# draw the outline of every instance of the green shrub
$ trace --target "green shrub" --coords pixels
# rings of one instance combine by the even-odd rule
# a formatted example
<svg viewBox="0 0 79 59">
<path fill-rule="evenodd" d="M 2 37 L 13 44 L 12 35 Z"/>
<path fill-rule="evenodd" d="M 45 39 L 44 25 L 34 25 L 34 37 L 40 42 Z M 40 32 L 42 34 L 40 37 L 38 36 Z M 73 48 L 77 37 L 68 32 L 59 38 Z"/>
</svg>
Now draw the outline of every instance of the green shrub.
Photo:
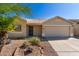
<svg viewBox="0 0 79 59">
<path fill-rule="evenodd" d="M 39 45 L 40 43 L 40 39 L 37 37 L 34 37 L 30 38 L 29 42 L 33 45 Z"/>
</svg>

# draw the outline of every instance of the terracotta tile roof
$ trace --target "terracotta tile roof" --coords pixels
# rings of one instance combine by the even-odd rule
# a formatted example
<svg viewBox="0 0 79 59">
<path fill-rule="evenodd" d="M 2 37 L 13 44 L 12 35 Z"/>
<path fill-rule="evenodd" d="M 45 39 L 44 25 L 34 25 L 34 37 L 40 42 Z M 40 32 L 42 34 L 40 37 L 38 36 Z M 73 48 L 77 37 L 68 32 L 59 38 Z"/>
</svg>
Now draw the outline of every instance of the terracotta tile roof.
<svg viewBox="0 0 79 59">
<path fill-rule="evenodd" d="M 25 19 L 27 20 L 27 24 L 32 25 L 41 25 L 46 21 L 53 19 L 59 18 L 64 20 L 72 24 L 78 22 L 79 22 L 79 19 L 70 19 L 66 20 L 63 18 L 59 16 L 54 17 L 49 19 Z"/>
<path fill-rule="evenodd" d="M 27 24 L 31 24 L 36 25 L 34 24 L 39 25 L 40 25 L 47 20 L 38 19 L 40 20 L 32 20 L 28 19 L 27 22 Z"/>
</svg>

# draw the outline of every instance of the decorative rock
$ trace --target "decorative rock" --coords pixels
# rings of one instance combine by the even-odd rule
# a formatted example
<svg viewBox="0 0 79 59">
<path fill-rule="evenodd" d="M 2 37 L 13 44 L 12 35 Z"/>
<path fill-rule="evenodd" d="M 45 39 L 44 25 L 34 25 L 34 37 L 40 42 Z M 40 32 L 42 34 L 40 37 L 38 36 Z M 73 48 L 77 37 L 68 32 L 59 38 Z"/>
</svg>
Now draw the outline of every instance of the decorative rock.
<svg viewBox="0 0 79 59">
<path fill-rule="evenodd" d="M 24 50 L 19 48 L 17 48 L 15 52 L 14 56 L 24 56 Z"/>
<path fill-rule="evenodd" d="M 32 53 L 27 54 L 27 56 L 42 56 L 42 53 L 41 55 L 40 50 L 38 46 L 30 46 L 33 50 L 32 49 Z"/>
<path fill-rule="evenodd" d="M 24 43 L 18 48 L 25 49 L 26 48 L 26 44 Z"/>
<path fill-rule="evenodd" d="M 1 54 L 0 55 L 3 56 L 12 56 L 13 54 L 16 49 L 17 48 L 9 45 L 4 45 L 4 46 L 1 51 Z"/>
<path fill-rule="evenodd" d="M 33 48 L 32 50 L 32 48 L 28 46 L 28 48 L 27 46 L 24 50 L 24 54 L 26 55 L 32 53 Z"/>
<path fill-rule="evenodd" d="M 42 56 L 44 52 L 40 46 L 39 49 Z"/>
<path fill-rule="evenodd" d="M 26 47 L 24 50 L 27 52 L 32 52 L 33 49 L 30 47 Z"/>
</svg>

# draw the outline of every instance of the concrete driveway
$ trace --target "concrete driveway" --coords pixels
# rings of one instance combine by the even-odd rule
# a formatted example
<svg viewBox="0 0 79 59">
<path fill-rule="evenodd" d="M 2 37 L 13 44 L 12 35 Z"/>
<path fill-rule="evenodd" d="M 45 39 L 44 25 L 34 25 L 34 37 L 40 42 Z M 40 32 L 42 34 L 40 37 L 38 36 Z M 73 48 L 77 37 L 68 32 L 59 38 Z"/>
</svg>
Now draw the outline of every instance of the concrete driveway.
<svg viewBox="0 0 79 59">
<path fill-rule="evenodd" d="M 48 41 L 52 47 L 54 50 L 55 48 L 55 50 L 59 56 L 79 56 L 79 39 L 73 38 L 68 38 L 65 40 L 54 40 Z"/>
</svg>

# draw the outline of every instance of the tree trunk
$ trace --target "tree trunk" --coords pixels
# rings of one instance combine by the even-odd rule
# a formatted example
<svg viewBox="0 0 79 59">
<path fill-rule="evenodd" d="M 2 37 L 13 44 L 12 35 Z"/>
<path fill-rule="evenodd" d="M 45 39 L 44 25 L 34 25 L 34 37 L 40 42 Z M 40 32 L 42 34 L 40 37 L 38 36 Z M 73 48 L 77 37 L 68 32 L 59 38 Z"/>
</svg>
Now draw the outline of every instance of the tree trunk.
<svg viewBox="0 0 79 59">
<path fill-rule="evenodd" d="M 1 31 L 0 34 L 0 45 L 4 45 L 8 43 L 9 43 L 7 31 Z"/>
</svg>

